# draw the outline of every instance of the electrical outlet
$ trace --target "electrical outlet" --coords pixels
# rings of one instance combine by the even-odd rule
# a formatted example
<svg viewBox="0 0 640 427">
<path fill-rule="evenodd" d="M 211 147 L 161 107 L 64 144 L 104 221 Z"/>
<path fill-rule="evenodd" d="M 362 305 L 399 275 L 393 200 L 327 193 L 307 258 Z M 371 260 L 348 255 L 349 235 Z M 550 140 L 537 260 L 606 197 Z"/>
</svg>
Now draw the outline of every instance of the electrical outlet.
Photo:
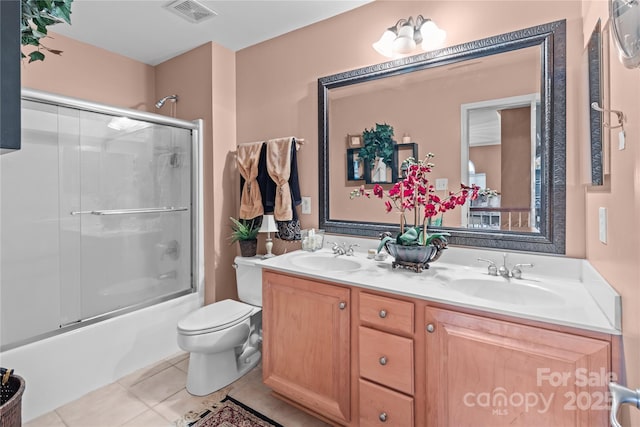
<svg viewBox="0 0 640 427">
<path fill-rule="evenodd" d="M 438 190 L 447 190 L 448 186 L 448 179 L 446 178 L 437 178 L 435 184 L 435 189 Z"/>
<path fill-rule="evenodd" d="M 607 209 L 604 207 L 600 207 L 599 210 L 599 239 L 602 243 L 606 244 L 607 242 Z"/>
<path fill-rule="evenodd" d="M 302 214 L 311 214 L 311 197 L 302 197 L 301 200 L 302 200 L 301 205 L 301 210 Z"/>
</svg>

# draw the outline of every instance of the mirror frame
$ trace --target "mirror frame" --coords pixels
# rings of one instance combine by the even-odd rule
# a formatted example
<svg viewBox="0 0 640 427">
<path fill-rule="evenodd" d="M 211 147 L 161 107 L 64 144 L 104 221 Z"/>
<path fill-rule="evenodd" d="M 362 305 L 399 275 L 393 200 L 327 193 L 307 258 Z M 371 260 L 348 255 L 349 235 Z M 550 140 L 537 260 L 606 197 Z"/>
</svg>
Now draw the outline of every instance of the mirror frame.
<svg viewBox="0 0 640 427">
<path fill-rule="evenodd" d="M 591 186 L 600 186 L 604 185 L 603 147 L 603 113 L 591 107 L 592 103 L 596 102 L 599 106 L 603 106 L 602 85 L 602 41 L 601 22 L 599 18 L 596 24 L 587 44 L 588 95 L 589 115 L 590 143 L 591 175 Z"/>
<path fill-rule="evenodd" d="M 380 233 L 387 231 L 398 233 L 400 225 L 394 224 L 339 220 L 330 218 L 329 193 L 329 109 L 328 102 L 330 89 L 398 75 L 538 45 L 541 49 L 541 212 L 540 233 L 527 233 L 498 230 L 485 230 L 439 227 L 429 227 L 429 231 L 450 232 L 449 242 L 454 245 L 561 254 L 565 254 L 566 197 L 566 20 L 561 20 L 471 42 L 323 77 L 318 79 L 319 179 L 319 227 L 329 233 L 366 237 L 379 237 Z"/>
</svg>

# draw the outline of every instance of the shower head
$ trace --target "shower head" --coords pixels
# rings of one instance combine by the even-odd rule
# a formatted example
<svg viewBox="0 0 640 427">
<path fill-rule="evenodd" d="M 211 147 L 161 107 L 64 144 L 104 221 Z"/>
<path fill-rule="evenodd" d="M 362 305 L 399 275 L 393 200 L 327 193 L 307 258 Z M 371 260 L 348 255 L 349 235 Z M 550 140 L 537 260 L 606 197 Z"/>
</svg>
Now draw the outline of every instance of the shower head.
<svg viewBox="0 0 640 427">
<path fill-rule="evenodd" d="M 156 102 L 155 106 L 158 110 L 159 109 L 164 105 L 167 100 L 171 100 L 173 102 L 177 102 L 178 99 L 178 95 L 174 94 L 175 95 L 169 95 L 162 98 L 158 101 Z"/>
</svg>

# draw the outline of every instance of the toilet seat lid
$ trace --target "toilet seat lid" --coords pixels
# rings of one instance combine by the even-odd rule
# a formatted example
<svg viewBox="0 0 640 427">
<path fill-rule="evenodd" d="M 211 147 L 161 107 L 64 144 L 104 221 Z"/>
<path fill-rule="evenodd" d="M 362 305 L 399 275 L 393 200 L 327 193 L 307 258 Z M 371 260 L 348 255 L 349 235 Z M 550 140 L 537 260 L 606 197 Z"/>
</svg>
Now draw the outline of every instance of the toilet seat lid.
<svg viewBox="0 0 640 427">
<path fill-rule="evenodd" d="M 186 335 L 192 335 L 212 332 L 227 328 L 241 322 L 251 315 L 254 307 L 234 300 L 227 299 L 200 308 L 183 319 L 178 322 L 178 330 Z"/>
</svg>

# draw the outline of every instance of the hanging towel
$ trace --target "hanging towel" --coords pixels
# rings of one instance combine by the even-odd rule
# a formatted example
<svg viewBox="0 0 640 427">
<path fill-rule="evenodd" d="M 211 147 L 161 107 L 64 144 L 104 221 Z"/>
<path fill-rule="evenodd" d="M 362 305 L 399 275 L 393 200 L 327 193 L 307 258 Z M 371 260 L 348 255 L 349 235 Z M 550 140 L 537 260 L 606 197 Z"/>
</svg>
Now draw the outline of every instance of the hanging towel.
<svg viewBox="0 0 640 427">
<path fill-rule="evenodd" d="M 289 221 L 293 219 L 293 207 L 291 191 L 289 181 L 291 170 L 291 149 L 294 138 L 291 137 L 267 140 L 267 170 L 269 175 L 276 185 L 276 189 L 274 209 L 274 216 L 277 221 Z"/>
<path fill-rule="evenodd" d="M 265 142 L 255 142 L 238 145 L 237 150 L 237 165 L 240 173 L 245 182 L 242 191 L 239 218 L 249 220 L 261 215 L 264 213 L 261 194 L 257 179 L 259 167 L 260 153 Z"/>
</svg>

